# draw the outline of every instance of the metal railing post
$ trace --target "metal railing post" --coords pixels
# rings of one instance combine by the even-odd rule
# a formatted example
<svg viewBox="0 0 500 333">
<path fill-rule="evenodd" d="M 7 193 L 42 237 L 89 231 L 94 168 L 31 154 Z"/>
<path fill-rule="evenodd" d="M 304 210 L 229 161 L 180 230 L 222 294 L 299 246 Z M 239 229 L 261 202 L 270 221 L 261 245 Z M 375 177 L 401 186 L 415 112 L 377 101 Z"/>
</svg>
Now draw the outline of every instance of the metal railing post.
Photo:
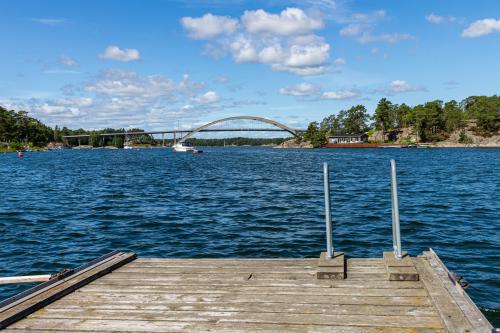
<svg viewBox="0 0 500 333">
<path fill-rule="evenodd" d="M 394 159 L 391 159 L 390 163 L 391 167 L 391 184 L 392 218 L 393 240 L 394 255 L 398 258 L 402 258 L 402 254 L 400 232 L 400 222 L 399 209 L 397 188 L 396 163 Z"/>
<path fill-rule="evenodd" d="M 323 168 L 324 178 L 324 185 L 325 207 L 325 215 L 326 229 L 327 251 L 327 257 L 332 259 L 333 255 L 332 234 L 332 222 L 331 218 L 330 199 L 329 171 L 328 163 L 324 162 Z"/>
</svg>

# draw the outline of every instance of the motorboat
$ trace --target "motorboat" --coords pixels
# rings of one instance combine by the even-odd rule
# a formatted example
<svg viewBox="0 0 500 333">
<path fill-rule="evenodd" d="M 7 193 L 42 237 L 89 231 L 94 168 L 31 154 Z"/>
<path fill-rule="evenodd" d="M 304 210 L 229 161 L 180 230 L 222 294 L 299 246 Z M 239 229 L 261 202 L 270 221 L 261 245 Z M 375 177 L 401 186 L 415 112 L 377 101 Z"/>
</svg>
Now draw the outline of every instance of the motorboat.
<svg viewBox="0 0 500 333">
<path fill-rule="evenodd" d="M 202 153 L 203 151 L 195 149 L 192 144 L 191 142 L 179 142 L 174 145 L 173 146 L 173 151 L 176 152 L 184 152 L 198 154 L 198 153 Z"/>
</svg>

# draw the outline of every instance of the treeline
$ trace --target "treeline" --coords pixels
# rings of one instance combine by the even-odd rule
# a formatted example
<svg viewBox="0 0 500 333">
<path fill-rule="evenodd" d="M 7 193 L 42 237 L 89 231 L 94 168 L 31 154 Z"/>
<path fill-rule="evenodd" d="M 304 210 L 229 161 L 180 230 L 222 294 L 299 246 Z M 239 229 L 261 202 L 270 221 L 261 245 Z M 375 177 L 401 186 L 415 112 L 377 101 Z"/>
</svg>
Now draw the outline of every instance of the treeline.
<svg viewBox="0 0 500 333">
<path fill-rule="evenodd" d="M 472 129 L 480 136 L 490 136 L 497 133 L 500 128 L 500 96 L 494 95 L 492 96 L 471 96 L 459 102 L 453 100 L 446 102 L 439 100 L 432 101 L 417 105 L 412 107 L 406 104 L 395 104 L 384 97 L 379 101 L 372 117 L 363 105 L 358 105 L 346 110 L 341 110 L 338 114 L 325 117 L 320 123 L 316 122 L 310 123 L 307 130 L 304 134 L 304 139 L 309 141 L 316 147 L 326 144 L 328 135 L 341 134 L 364 133 L 377 130 L 382 132 L 384 136 L 394 139 L 402 128 L 410 128 L 418 139 L 419 142 L 432 142 L 444 140 L 454 131 L 466 129 L 470 122 L 475 124 Z"/>
<path fill-rule="evenodd" d="M 29 143 L 40 146 L 54 140 L 54 130 L 51 128 L 45 125 L 36 119 L 29 116 L 27 112 L 23 111 L 16 112 L 12 110 L 8 110 L 0 106 L 0 142 L 13 143 Z"/>
<path fill-rule="evenodd" d="M 49 142 L 64 143 L 73 145 L 78 144 L 91 145 L 95 147 L 113 145 L 119 147 L 123 147 L 124 141 L 124 136 L 102 137 L 99 134 L 106 133 L 144 132 L 144 130 L 138 128 L 128 129 L 118 129 L 108 128 L 96 131 L 89 131 L 82 129 L 72 130 L 65 127 L 61 128 L 57 126 L 53 128 L 45 125 L 38 120 L 29 116 L 27 112 L 10 110 L 0 106 L 0 141 L 8 144 L 13 147 L 28 146 L 46 146 Z M 130 141 L 134 143 L 150 144 L 154 144 L 155 140 L 152 136 L 144 134 L 130 136 Z M 63 137 L 68 135 L 89 135 L 88 138 L 74 139 L 63 140 Z"/>
<path fill-rule="evenodd" d="M 122 128 L 118 129 L 110 128 L 105 128 L 105 129 L 93 131 L 87 131 L 81 134 L 88 134 L 90 137 L 82 138 L 68 138 L 65 143 L 72 145 L 89 145 L 96 148 L 98 147 L 113 146 L 121 149 L 126 144 L 138 144 L 155 145 L 158 143 L 151 134 L 131 134 L 127 135 L 101 136 L 101 134 L 108 133 L 131 133 L 144 132 L 144 130 L 139 128 L 134 128 L 126 130 Z"/>
</svg>

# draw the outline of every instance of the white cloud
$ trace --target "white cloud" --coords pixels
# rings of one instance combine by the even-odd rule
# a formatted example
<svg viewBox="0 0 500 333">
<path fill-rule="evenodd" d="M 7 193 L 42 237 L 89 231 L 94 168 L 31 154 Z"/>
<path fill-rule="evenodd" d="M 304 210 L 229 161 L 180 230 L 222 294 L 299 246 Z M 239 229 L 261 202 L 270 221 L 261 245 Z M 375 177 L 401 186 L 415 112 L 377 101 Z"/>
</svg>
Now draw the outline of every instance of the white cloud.
<svg viewBox="0 0 500 333">
<path fill-rule="evenodd" d="M 279 93 L 283 95 L 287 95 L 299 97 L 315 95 L 319 92 L 319 88 L 310 83 L 300 83 L 300 84 L 289 86 L 284 87 L 279 90 Z"/>
<path fill-rule="evenodd" d="M 321 96 L 322 99 L 337 100 L 346 100 L 353 99 L 359 97 L 359 93 L 355 91 L 349 90 L 341 90 L 337 91 L 330 91 L 324 92 Z"/>
<path fill-rule="evenodd" d="M 327 65 L 329 56 L 330 45 L 326 43 L 318 36 L 311 35 L 294 38 L 290 38 L 287 45 L 283 45 L 277 40 L 273 44 L 261 46 L 258 50 L 259 42 L 245 36 L 241 36 L 231 43 L 230 47 L 234 60 L 239 63 L 250 62 L 256 62 L 271 65 L 272 69 L 279 71 L 286 71 L 300 75 L 317 75 L 327 72 L 329 69 Z"/>
<path fill-rule="evenodd" d="M 254 62 L 258 60 L 258 53 L 251 39 L 241 35 L 231 42 L 229 46 L 234 59 L 237 63 Z"/>
<path fill-rule="evenodd" d="M 488 18 L 486 19 L 478 20 L 474 22 L 462 32 L 462 37 L 470 38 L 474 38 L 495 33 L 500 33 L 500 20 L 492 18 Z"/>
<path fill-rule="evenodd" d="M 178 118 L 188 115 L 192 118 L 215 110 L 219 107 L 213 104 L 222 98 L 216 93 L 210 90 L 205 93 L 199 94 L 205 88 L 203 83 L 192 80 L 188 75 L 184 75 L 181 80 L 174 80 L 158 75 L 141 75 L 136 72 L 116 69 L 102 71 L 80 87 L 71 87 L 71 95 L 60 99 L 48 99 L 44 98 L 19 100 L 13 100 L 6 104 L 12 105 L 17 109 L 27 110 L 37 118 L 50 125 L 68 126 L 72 128 L 85 127 L 83 128 L 126 127 L 159 128 L 172 127 Z M 193 105 L 187 109 L 181 108 L 188 103 Z"/>
<path fill-rule="evenodd" d="M 238 20 L 227 17 L 218 17 L 208 14 L 199 19 L 183 18 L 182 23 L 188 32 L 189 37 L 203 39 L 214 38 L 209 43 L 205 45 L 203 53 L 217 59 L 229 53 L 236 63 L 257 63 L 266 64 L 276 71 L 284 71 L 303 76 L 310 75 L 318 75 L 330 71 L 329 60 L 330 45 L 322 38 L 310 32 L 322 28 L 324 24 L 320 18 L 306 14 L 303 10 L 296 8 L 288 8 L 277 14 L 269 13 L 261 9 L 253 11 L 245 11 L 241 18 L 242 25 L 237 25 Z M 211 23 L 209 30 L 202 24 L 203 20 Z"/>
<path fill-rule="evenodd" d="M 433 13 L 429 14 L 430 15 L 425 16 L 425 18 L 428 22 L 436 24 L 449 23 L 453 23 L 457 21 L 457 18 L 453 16 L 440 16 Z"/>
<path fill-rule="evenodd" d="M 379 89 L 374 90 L 373 92 L 387 95 L 395 95 L 395 94 L 411 92 L 423 91 L 427 90 L 424 88 L 419 86 L 415 86 L 403 80 L 394 80 L 389 83 L 387 87 Z"/>
<path fill-rule="evenodd" d="M 287 66 L 280 64 L 273 64 L 271 69 L 278 71 L 283 71 L 287 72 L 301 76 L 314 76 L 321 75 L 327 73 L 331 71 L 331 68 L 327 66 L 323 66 L 301 67 L 293 67 Z"/>
<path fill-rule="evenodd" d="M 142 76 L 132 71 L 122 70 L 105 70 L 90 82 L 85 85 L 84 90 L 90 92 L 102 95 L 126 97 L 157 98 L 159 97 L 172 99 L 178 88 L 175 83 L 171 80 L 158 75 Z"/>
<path fill-rule="evenodd" d="M 136 49 L 121 49 L 117 46 L 108 46 L 103 53 L 99 55 L 100 58 L 105 59 L 126 62 L 138 60 L 140 59 L 140 54 L 138 50 Z"/>
<path fill-rule="evenodd" d="M 390 91 L 394 92 L 395 93 L 404 92 L 413 91 L 415 88 L 405 81 L 401 80 L 394 80 L 390 82 L 389 87 Z"/>
<path fill-rule="evenodd" d="M 376 42 L 396 43 L 401 41 L 413 39 L 412 35 L 404 33 L 396 33 L 374 34 L 374 30 L 378 22 L 386 16 L 386 12 L 383 10 L 378 10 L 367 13 L 355 13 L 350 18 L 350 22 L 339 31 L 340 36 L 355 38 L 359 42 L 363 44 L 367 43 Z"/>
<path fill-rule="evenodd" d="M 337 65 L 345 65 L 347 63 L 345 59 L 342 58 L 338 58 L 334 60 L 334 64 Z"/>
<path fill-rule="evenodd" d="M 44 74 L 81 74 L 81 72 L 76 70 L 64 69 L 48 69 L 43 71 Z"/>
<path fill-rule="evenodd" d="M 339 34 L 342 36 L 352 37 L 361 35 L 363 32 L 371 28 L 371 26 L 367 24 L 357 23 L 353 23 L 346 26 L 340 30 Z"/>
<path fill-rule="evenodd" d="M 198 39 L 209 39 L 223 34 L 228 35 L 234 32 L 237 28 L 238 24 L 238 20 L 232 18 L 227 16 L 218 16 L 208 13 L 199 18 L 187 17 L 183 17 L 181 20 L 182 26 L 187 30 L 189 38 Z"/>
<path fill-rule="evenodd" d="M 49 26 L 57 26 L 62 25 L 67 22 L 66 21 L 65 19 L 60 19 L 42 18 L 30 18 L 29 21 Z"/>
<path fill-rule="evenodd" d="M 384 10 L 378 10 L 367 13 L 354 13 L 351 18 L 355 21 L 362 22 L 373 22 L 378 20 L 386 16 L 386 11 Z"/>
<path fill-rule="evenodd" d="M 373 42 L 377 42 L 396 43 L 402 41 L 414 39 L 413 35 L 408 34 L 404 34 L 396 33 L 387 34 L 373 35 L 369 33 L 364 34 L 358 38 L 358 41 L 363 44 Z"/>
<path fill-rule="evenodd" d="M 71 68 L 74 67 L 79 67 L 79 63 L 77 61 L 70 57 L 65 55 L 62 55 L 59 59 L 59 63 L 64 66 L 67 67 Z"/>
<path fill-rule="evenodd" d="M 308 16 L 304 11 L 298 8 L 287 8 L 278 15 L 269 13 L 261 9 L 253 11 L 245 11 L 241 19 L 247 31 L 256 34 L 268 34 L 285 36 L 307 34 L 315 30 L 323 28 L 323 22 L 321 18 Z"/>
<path fill-rule="evenodd" d="M 201 104 L 212 104 L 217 102 L 221 99 L 219 95 L 214 91 L 209 91 L 204 94 L 193 99 L 196 103 Z"/>
</svg>

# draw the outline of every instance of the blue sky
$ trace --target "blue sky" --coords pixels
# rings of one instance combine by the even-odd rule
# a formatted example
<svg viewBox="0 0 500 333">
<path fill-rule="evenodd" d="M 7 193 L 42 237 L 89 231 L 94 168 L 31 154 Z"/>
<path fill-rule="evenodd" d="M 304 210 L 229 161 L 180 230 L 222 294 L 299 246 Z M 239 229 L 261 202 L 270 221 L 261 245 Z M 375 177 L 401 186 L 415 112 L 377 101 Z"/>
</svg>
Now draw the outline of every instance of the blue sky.
<svg viewBox="0 0 500 333">
<path fill-rule="evenodd" d="M 500 1 L 363 1 L 309 0 L 297 2 L 273 1 L 131 1 L 49 1 L 3 0 L 0 4 L 0 44 L 0 104 L 11 108 L 28 110 L 32 115 L 53 126 L 57 124 L 74 128 L 139 127 L 147 129 L 168 129 L 179 125 L 187 128 L 226 116 L 253 115 L 275 119 L 300 129 L 309 122 L 357 104 L 365 104 L 371 114 L 379 98 L 386 97 L 397 103 L 416 104 L 435 99 L 462 99 L 470 95 L 490 95 L 500 93 Z"/>
</svg>

